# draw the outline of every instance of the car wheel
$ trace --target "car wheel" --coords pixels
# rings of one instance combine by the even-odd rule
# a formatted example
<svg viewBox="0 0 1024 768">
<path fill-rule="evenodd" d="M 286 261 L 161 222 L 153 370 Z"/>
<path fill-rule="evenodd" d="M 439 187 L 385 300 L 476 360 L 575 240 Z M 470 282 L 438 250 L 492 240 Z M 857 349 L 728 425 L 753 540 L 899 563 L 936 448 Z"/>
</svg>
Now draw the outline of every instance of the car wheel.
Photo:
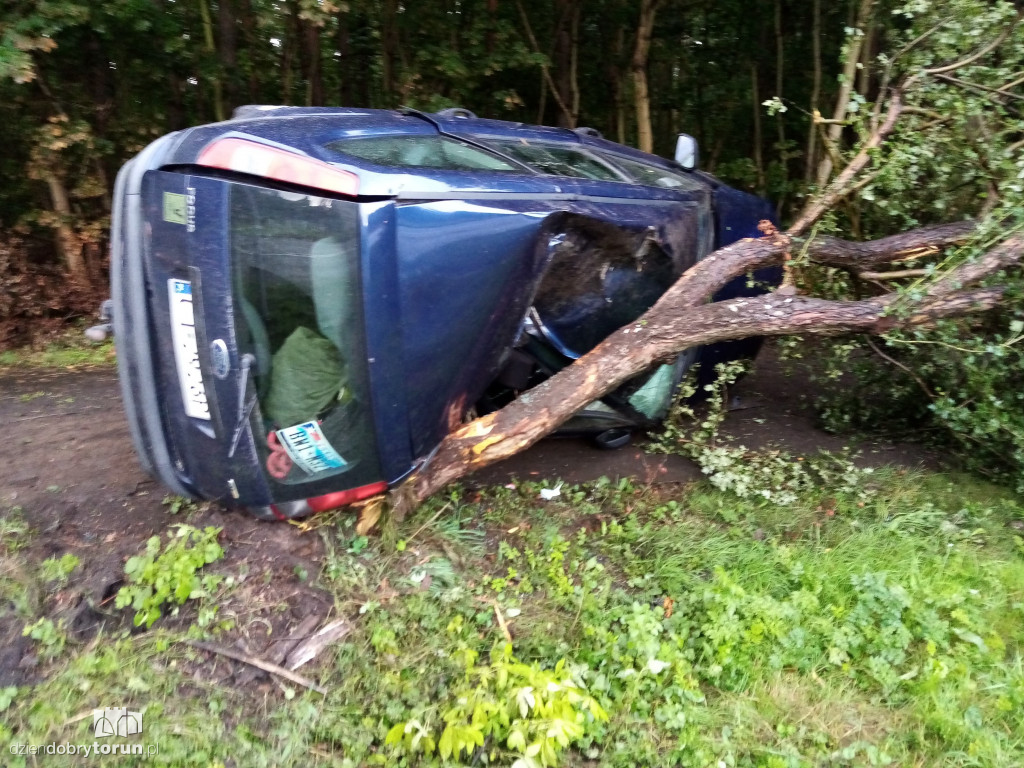
<svg viewBox="0 0 1024 768">
<path fill-rule="evenodd" d="M 592 439 L 592 443 L 598 448 L 605 450 L 615 450 L 626 446 L 631 442 L 632 434 L 631 430 L 624 428 L 612 428 L 596 434 Z"/>
</svg>

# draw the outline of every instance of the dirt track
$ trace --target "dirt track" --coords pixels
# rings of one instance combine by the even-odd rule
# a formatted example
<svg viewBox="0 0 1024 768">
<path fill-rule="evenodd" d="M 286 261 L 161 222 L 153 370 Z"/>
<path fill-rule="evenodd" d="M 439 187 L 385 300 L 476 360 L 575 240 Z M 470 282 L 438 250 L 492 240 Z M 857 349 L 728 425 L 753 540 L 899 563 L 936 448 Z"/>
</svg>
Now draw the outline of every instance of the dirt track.
<svg viewBox="0 0 1024 768">
<path fill-rule="evenodd" d="M 17 371 L 0 374 L 0 517 L 16 506 L 38 535 L 30 540 L 28 555 L 34 562 L 71 552 L 82 561 L 73 586 L 65 594 L 28 596 L 38 606 L 45 599 L 72 631 L 87 636 L 99 622 L 113 619 L 110 603 L 122 576 L 124 560 L 141 549 L 147 538 L 184 519 L 173 516 L 163 501 L 168 491 L 143 473 L 135 458 L 121 406 L 116 371 L 109 369 L 84 372 Z M 317 574 L 324 547 L 320 538 L 284 524 L 257 522 L 241 513 L 209 507 L 190 519 L 190 524 L 223 526 L 222 540 L 230 561 L 244 561 L 248 573 L 263 573 L 274 590 L 290 589 L 288 614 L 272 616 L 278 636 L 314 615 L 323 616 L 331 610 L 330 598 L 296 574 Z M 700 476 L 694 465 L 679 457 L 652 457 L 632 446 L 615 451 L 601 451 L 580 440 L 551 440 L 469 479 L 469 483 L 506 483 L 515 477 L 537 481 L 558 478 L 571 482 L 630 475 L 643 483 L 687 482 Z M 841 448 L 845 442 L 816 429 L 810 416 L 803 386 L 782 374 L 777 362 L 763 359 L 756 373 L 736 386 L 727 430 L 751 447 L 777 441 L 797 452 Z M 31 680 L 32 658 L 21 632 L 23 623 L 13 612 L 0 610 L 0 686 Z M 917 446 L 874 444 L 862 446 L 864 462 L 873 464 L 934 465 L 936 458 Z M 259 605 L 260 594 L 249 597 Z"/>
</svg>

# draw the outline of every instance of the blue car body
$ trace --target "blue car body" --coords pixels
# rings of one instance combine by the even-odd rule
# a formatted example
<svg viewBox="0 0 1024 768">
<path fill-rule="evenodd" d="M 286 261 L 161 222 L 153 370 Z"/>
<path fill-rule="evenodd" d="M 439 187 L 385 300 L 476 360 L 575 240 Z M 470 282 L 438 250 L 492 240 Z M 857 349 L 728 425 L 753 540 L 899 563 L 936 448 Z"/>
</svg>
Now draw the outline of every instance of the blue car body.
<svg viewBox="0 0 1024 768">
<path fill-rule="evenodd" d="M 773 216 L 767 202 L 668 161 L 603 139 L 595 133 L 476 119 L 461 111 L 437 113 L 329 108 L 245 107 L 227 122 L 192 128 L 158 139 L 125 166 L 117 178 L 112 235 L 112 295 L 122 392 L 136 450 L 144 467 L 177 493 L 243 506 L 262 517 L 292 517 L 369 496 L 405 478 L 467 414 L 500 404 L 568 363 L 647 309 L 680 274 L 710 252 L 740 238 L 757 236 L 757 222 Z M 576 424 L 582 429 L 649 423 L 660 416 L 692 354 L 635 382 Z M 724 289 L 730 295 L 758 292 L 742 277 Z"/>
</svg>

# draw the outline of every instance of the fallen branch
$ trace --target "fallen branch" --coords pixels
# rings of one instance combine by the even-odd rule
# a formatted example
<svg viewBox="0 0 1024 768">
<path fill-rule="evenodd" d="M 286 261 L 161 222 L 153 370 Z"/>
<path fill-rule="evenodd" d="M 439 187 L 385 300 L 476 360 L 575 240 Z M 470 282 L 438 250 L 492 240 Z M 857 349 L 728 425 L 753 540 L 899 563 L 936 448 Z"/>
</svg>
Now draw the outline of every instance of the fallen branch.
<svg viewBox="0 0 1024 768">
<path fill-rule="evenodd" d="M 953 270 L 933 284 L 923 299 L 915 302 L 894 294 L 857 301 L 838 301 L 774 294 L 710 304 L 702 303 L 727 280 L 756 268 L 781 264 L 794 239 L 777 233 L 761 239 L 740 241 L 715 253 L 687 272 L 648 312 L 635 322 L 616 331 L 585 356 L 501 410 L 470 422 L 447 436 L 430 459 L 409 481 L 412 504 L 417 504 L 447 484 L 471 472 L 515 454 L 550 433 L 587 404 L 654 365 L 670 361 L 690 347 L 755 336 L 809 335 L 827 336 L 853 332 L 878 334 L 894 329 L 929 325 L 941 318 L 985 311 L 998 305 L 1004 290 L 998 287 L 969 290 L 970 286 L 1020 260 L 1024 251 L 1024 234 L 1015 235 L 981 258 Z M 964 222 L 901 234 L 867 243 L 851 243 L 832 238 L 817 238 L 805 244 L 807 257 L 825 264 L 858 268 L 937 251 L 942 247 L 965 240 L 974 225 Z"/>
<path fill-rule="evenodd" d="M 341 639 L 351 632 L 353 626 L 347 619 L 339 619 L 327 624 L 292 650 L 283 664 L 289 670 L 294 670 L 309 662 L 327 647 Z"/>
<path fill-rule="evenodd" d="M 481 597 L 476 600 L 490 605 L 493 609 L 498 623 L 503 635 L 508 643 L 513 642 L 510 630 L 504 617 L 501 611 L 500 606 L 496 600 L 492 598 L 485 598 Z"/>
<path fill-rule="evenodd" d="M 328 691 L 318 684 L 285 668 L 229 648 L 206 642 L 194 640 L 183 640 L 185 644 L 204 651 L 223 656 L 244 663 L 307 688 L 323 695 L 327 695 Z"/>
</svg>

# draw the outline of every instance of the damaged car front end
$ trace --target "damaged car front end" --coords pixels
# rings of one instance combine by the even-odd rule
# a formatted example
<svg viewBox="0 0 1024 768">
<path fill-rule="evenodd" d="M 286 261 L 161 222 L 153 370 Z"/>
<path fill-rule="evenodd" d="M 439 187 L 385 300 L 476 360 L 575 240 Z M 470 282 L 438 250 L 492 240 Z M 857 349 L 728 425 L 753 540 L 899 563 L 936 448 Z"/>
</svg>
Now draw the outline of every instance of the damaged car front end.
<svg viewBox="0 0 1024 768">
<path fill-rule="evenodd" d="M 268 519 L 296 517 L 358 501 L 403 481 L 468 414 L 494 409 L 568 364 L 650 307 L 683 272 L 714 249 L 756 233 L 757 222 L 772 215 L 765 201 L 730 188 L 707 175 L 602 139 L 597 134 L 478 119 L 462 110 L 435 114 L 328 108 L 250 107 L 240 109 L 233 120 L 164 136 L 127 164 L 118 176 L 111 238 L 113 318 L 124 404 L 142 466 L 178 494 L 226 502 Z M 574 417 L 568 429 L 600 436 L 608 446 L 664 416 L 680 378 L 699 352 L 695 349 L 631 382 Z M 757 291 L 741 279 L 728 288 L 732 293 Z"/>
</svg>

